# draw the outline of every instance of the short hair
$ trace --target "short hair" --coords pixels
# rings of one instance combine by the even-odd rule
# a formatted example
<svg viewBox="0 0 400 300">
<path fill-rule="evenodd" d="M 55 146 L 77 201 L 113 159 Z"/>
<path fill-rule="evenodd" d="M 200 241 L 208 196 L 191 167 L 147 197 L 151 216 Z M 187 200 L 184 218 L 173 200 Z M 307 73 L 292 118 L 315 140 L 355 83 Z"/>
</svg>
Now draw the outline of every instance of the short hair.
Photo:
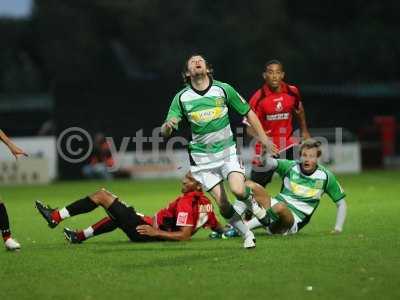
<svg viewBox="0 0 400 300">
<path fill-rule="evenodd" d="M 280 65 L 281 69 L 284 70 L 284 66 L 283 65 L 280 61 L 276 59 L 274 59 L 267 61 L 265 64 L 265 71 L 269 65 L 275 64 Z"/>
<path fill-rule="evenodd" d="M 200 53 L 196 53 L 196 52 L 191 54 L 186 58 L 182 68 L 181 75 L 183 80 L 185 84 L 188 84 L 190 81 L 190 76 L 187 76 L 186 74 L 188 70 L 188 63 L 191 58 L 195 56 L 199 56 L 203 58 L 205 60 L 206 66 L 206 67 L 209 71 L 208 75 L 212 78 L 213 78 L 213 73 L 214 71 L 212 66 L 208 61 L 207 57 L 204 55 Z"/>
<path fill-rule="evenodd" d="M 300 150 L 300 156 L 304 149 L 309 149 L 316 148 L 317 150 L 317 157 L 320 157 L 322 153 L 320 146 L 321 146 L 321 142 L 316 140 L 317 139 L 310 138 L 305 140 L 301 143 Z"/>
</svg>

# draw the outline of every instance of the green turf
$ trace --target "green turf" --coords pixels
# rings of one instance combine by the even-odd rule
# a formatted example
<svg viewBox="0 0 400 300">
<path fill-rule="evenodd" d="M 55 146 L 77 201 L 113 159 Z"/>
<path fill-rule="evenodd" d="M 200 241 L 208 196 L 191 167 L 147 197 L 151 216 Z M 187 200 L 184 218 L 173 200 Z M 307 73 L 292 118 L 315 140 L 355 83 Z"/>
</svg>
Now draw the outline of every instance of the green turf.
<svg viewBox="0 0 400 300">
<path fill-rule="evenodd" d="M 122 232 L 116 231 L 108 235 L 92 239 L 81 245 L 69 245 L 63 240 L 62 225 L 51 231 L 33 207 L 33 200 L 40 199 L 54 206 L 60 206 L 105 186 L 144 213 L 150 214 L 180 193 L 178 181 L 63 182 L 47 186 L 15 187 L 1 187 L 1 194 L 8 208 L 14 235 L 22 244 L 22 250 L 16 254 L 0 250 L 0 299 L 203 299 L 400 299 L 400 259 L 399 222 L 400 204 L 399 198 L 400 172 L 370 172 L 359 175 L 338 176 L 348 196 L 348 217 L 344 233 L 336 236 L 329 234 L 334 223 L 336 207 L 325 197 L 310 223 L 298 235 L 289 237 L 269 237 L 257 230 L 257 248 L 253 250 L 243 250 L 241 239 L 221 240 L 208 240 L 206 231 L 201 231 L 189 242 L 171 242 L 140 244 L 129 243 Z M 105 214 L 99 209 L 94 213 L 69 219 L 63 225 L 75 228 L 89 225 Z M 275 179 L 270 189 L 274 193 L 279 189 L 279 180 Z"/>
</svg>

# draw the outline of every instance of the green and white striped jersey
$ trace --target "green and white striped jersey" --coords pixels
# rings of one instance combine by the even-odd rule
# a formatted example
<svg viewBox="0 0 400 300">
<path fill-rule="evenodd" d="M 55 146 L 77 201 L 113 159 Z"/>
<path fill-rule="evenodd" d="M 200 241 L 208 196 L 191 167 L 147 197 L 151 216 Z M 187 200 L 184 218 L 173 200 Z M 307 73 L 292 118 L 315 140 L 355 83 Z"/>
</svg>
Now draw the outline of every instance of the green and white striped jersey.
<svg viewBox="0 0 400 300">
<path fill-rule="evenodd" d="M 274 198 L 279 201 L 286 203 L 289 208 L 302 220 L 303 226 L 309 221 L 313 213 L 318 206 L 321 198 L 324 193 L 328 194 L 332 201 L 336 203 L 345 197 L 345 193 L 333 173 L 326 168 L 320 165 L 317 168 L 311 175 L 306 175 L 301 172 L 300 163 L 296 161 L 279 159 L 274 159 L 276 166 L 275 171 L 279 174 L 283 181 L 280 193 Z"/>
<path fill-rule="evenodd" d="M 190 125 L 192 133 L 192 140 L 189 145 L 189 150 L 194 162 L 198 165 L 211 163 L 214 161 L 222 159 L 231 155 L 236 154 L 236 145 L 230 125 L 228 110 L 232 109 L 241 115 L 246 115 L 251 108 L 248 104 L 233 87 L 228 84 L 219 81 L 213 80 L 208 89 L 200 94 L 189 85 L 176 94 L 171 104 L 166 120 L 167 121 L 174 117 L 180 121 L 186 117 Z"/>
</svg>

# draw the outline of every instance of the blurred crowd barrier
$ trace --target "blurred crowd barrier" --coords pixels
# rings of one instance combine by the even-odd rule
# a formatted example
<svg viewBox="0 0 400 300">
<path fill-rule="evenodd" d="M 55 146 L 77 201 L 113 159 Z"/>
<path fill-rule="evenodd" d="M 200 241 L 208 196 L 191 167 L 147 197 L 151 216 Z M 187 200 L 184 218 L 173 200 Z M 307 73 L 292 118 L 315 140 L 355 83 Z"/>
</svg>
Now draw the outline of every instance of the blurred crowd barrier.
<svg viewBox="0 0 400 300">
<path fill-rule="evenodd" d="M 21 157 L 17 160 L 5 149 L 0 152 L 0 184 L 44 184 L 50 182 L 58 177 L 58 170 L 57 165 L 58 159 L 56 147 L 56 137 L 25 137 L 23 138 L 13 138 L 14 143 L 23 149 L 30 155 L 27 157 Z"/>
</svg>

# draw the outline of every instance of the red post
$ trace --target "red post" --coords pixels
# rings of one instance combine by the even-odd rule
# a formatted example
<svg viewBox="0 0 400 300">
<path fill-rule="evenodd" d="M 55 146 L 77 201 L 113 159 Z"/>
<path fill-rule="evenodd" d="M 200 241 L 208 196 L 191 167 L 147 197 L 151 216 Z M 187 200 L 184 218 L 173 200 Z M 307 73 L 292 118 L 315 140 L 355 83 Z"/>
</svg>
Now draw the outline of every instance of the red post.
<svg viewBox="0 0 400 300">
<path fill-rule="evenodd" d="M 394 116 L 376 116 L 375 115 L 374 120 L 375 125 L 379 128 L 380 132 L 381 139 L 382 145 L 382 153 L 383 157 L 392 156 L 394 155 L 395 149 L 396 127 L 396 121 Z"/>
</svg>

